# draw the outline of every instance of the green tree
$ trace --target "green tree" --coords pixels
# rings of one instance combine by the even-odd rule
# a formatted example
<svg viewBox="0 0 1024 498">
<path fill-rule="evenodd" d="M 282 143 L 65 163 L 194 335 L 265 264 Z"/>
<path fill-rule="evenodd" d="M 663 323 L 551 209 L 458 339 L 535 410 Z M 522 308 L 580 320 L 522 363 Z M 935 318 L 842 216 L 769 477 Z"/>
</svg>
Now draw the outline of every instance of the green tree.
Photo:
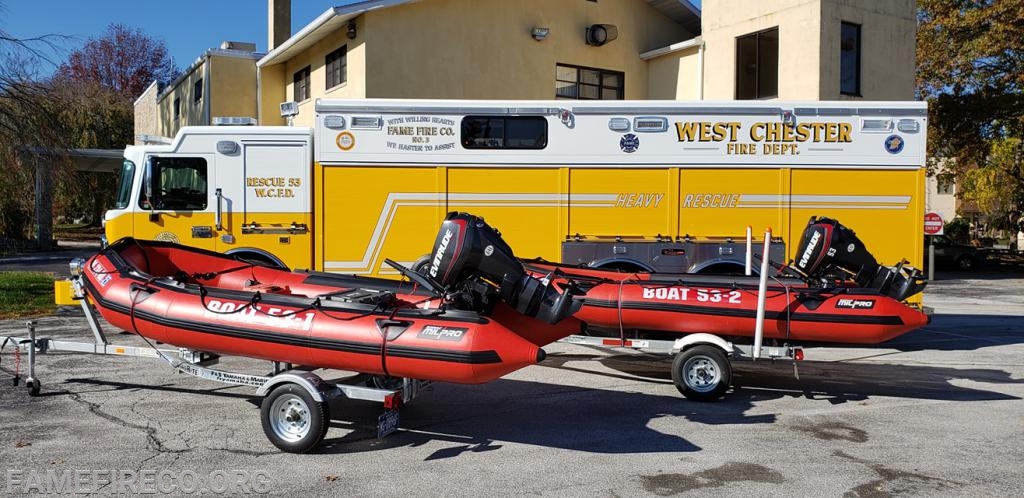
<svg viewBox="0 0 1024 498">
<path fill-rule="evenodd" d="M 1021 216 L 1024 211 L 1024 177 L 1021 173 L 1021 140 L 1024 136 L 1024 4 L 1018 0 L 919 0 L 917 43 L 917 89 L 920 97 L 930 101 L 929 154 L 934 157 L 951 158 L 945 164 L 952 168 L 959 185 L 959 194 L 963 199 L 973 201 L 998 227 L 1023 229 Z"/>
</svg>

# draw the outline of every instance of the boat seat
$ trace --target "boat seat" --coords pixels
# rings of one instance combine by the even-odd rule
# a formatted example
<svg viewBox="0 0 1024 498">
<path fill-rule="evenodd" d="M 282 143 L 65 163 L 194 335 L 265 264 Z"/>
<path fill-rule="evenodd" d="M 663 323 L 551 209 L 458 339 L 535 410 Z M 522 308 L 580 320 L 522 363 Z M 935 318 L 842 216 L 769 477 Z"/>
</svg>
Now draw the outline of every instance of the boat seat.
<svg viewBox="0 0 1024 498">
<path fill-rule="evenodd" d="M 377 305 L 383 304 L 388 306 L 395 301 L 395 293 L 373 289 L 352 289 L 347 291 L 330 295 L 327 299 L 331 301 Z"/>
<path fill-rule="evenodd" d="M 279 294 L 291 294 L 287 287 L 283 287 L 276 285 L 263 283 L 253 280 L 247 280 L 242 288 L 242 290 L 250 292 L 272 293 Z"/>
</svg>

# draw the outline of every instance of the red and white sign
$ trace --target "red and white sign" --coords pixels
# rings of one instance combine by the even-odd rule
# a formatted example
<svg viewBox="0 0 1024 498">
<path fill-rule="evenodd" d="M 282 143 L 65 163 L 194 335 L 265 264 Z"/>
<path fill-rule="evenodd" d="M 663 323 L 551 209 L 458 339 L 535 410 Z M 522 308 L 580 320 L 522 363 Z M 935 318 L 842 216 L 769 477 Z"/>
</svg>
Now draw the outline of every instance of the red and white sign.
<svg viewBox="0 0 1024 498">
<path fill-rule="evenodd" d="M 937 213 L 931 212 L 924 215 L 924 233 L 927 235 L 942 235 L 943 233 L 944 224 L 941 216 Z"/>
</svg>

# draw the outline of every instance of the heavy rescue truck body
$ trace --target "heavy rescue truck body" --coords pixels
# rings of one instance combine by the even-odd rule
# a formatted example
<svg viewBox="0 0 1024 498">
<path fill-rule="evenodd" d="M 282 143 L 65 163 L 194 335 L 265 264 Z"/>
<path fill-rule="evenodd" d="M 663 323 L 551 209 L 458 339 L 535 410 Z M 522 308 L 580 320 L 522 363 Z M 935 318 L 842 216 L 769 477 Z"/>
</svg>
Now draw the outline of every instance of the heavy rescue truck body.
<svg viewBox="0 0 1024 498">
<path fill-rule="evenodd" d="M 926 106 L 919 102 L 449 101 L 373 100 L 317 100 L 314 128 L 247 126 L 184 127 L 168 144 L 127 147 L 116 207 L 105 214 L 106 239 L 112 241 L 125 236 L 172 241 L 290 267 L 359 274 L 390 274 L 385 257 L 407 264 L 430 264 L 423 245 L 448 211 L 469 211 L 500 227 L 516 254 L 596 267 L 679 272 L 743 271 L 746 227 L 758 234 L 768 226 L 779 243 L 769 257 L 778 264 L 800 256 L 790 253 L 811 215 L 834 217 L 855 230 L 881 263 L 921 265 L 925 170 Z"/>
</svg>

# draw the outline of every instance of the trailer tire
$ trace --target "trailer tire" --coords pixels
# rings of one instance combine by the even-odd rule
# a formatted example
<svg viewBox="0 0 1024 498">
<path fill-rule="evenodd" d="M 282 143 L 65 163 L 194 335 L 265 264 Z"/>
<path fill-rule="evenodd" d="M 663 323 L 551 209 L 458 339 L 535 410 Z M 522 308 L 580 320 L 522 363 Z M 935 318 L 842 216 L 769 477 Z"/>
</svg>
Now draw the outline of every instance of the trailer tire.
<svg viewBox="0 0 1024 498">
<path fill-rule="evenodd" d="M 261 406 L 261 421 L 265 434 L 274 446 L 285 452 L 294 453 L 306 453 L 319 444 L 325 436 L 329 427 L 330 418 L 328 402 L 317 402 L 305 388 L 294 383 L 287 383 L 276 387 L 263 399 Z"/>
<path fill-rule="evenodd" d="M 678 353 L 672 363 L 672 376 L 673 382 L 680 393 L 690 400 L 703 402 L 716 400 L 722 397 L 729 387 L 731 380 L 731 366 L 725 353 L 719 347 L 704 344 L 691 347 Z"/>
<path fill-rule="evenodd" d="M 39 395 L 41 390 L 41 382 L 37 379 L 30 379 L 26 381 L 26 386 L 28 389 L 30 396 L 34 397 Z"/>
</svg>

